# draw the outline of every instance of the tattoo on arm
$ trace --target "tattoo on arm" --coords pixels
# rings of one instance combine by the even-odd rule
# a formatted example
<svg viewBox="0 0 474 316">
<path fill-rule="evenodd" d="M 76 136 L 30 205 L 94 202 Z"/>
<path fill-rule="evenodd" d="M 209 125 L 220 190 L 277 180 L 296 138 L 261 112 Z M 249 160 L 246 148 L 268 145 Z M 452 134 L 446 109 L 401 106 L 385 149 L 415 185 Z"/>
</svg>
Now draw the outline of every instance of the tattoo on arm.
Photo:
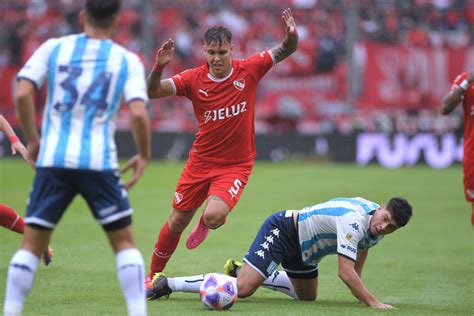
<svg viewBox="0 0 474 316">
<path fill-rule="evenodd" d="M 442 103 L 441 109 L 440 111 L 442 115 L 445 115 L 451 113 L 462 100 L 462 95 L 463 97 L 464 92 L 462 89 L 458 88 L 450 92 L 443 98 Z"/>
<path fill-rule="evenodd" d="M 157 94 L 160 87 L 161 78 L 162 72 L 160 71 L 152 71 L 147 79 L 147 91 L 149 96 L 152 97 Z"/>
<path fill-rule="evenodd" d="M 287 36 L 282 42 L 271 50 L 275 58 L 275 62 L 277 63 L 285 59 L 289 56 L 294 52 L 296 51 L 298 43 L 298 37 L 296 36 Z"/>
</svg>

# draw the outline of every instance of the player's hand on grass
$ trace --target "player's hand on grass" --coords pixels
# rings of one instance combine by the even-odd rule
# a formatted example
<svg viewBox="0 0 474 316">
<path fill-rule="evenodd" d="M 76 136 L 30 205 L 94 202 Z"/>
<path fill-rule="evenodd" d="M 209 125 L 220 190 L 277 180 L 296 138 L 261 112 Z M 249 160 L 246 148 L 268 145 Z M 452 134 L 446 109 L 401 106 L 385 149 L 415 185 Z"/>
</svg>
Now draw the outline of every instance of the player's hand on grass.
<svg viewBox="0 0 474 316">
<path fill-rule="evenodd" d="M 384 304 L 384 303 L 379 302 L 373 306 L 369 306 L 372 308 L 385 309 L 397 309 L 393 306 L 388 304 Z"/>
<path fill-rule="evenodd" d="M 167 41 L 163 43 L 156 53 L 155 64 L 161 67 L 163 67 L 168 64 L 172 57 L 174 50 L 174 42 L 172 39 L 168 39 Z"/>
<path fill-rule="evenodd" d="M 147 159 L 139 154 L 137 154 L 130 159 L 121 170 L 122 173 L 126 173 L 128 170 L 133 169 L 133 173 L 129 180 L 125 183 L 125 188 L 128 190 L 136 183 L 143 173 L 147 164 L 148 164 L 148 159 Z"/>
</svg>

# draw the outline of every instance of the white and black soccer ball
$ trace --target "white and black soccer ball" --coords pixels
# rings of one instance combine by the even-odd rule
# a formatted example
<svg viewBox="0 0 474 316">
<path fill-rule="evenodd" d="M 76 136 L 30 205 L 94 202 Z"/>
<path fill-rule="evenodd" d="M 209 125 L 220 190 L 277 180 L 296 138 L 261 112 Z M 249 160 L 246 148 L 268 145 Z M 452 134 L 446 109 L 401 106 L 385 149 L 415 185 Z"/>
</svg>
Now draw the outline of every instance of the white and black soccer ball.
<svg viewBox="0 0 474 316">
<path fill-rule="evenodd" d="M 200 299 L 202 303 L 206 309 L 215 310 L 226 310 L 232 307 L 235 302 L 237 298 L 237 287 L 234 279 L 224 274 L 211 273 L 206 275 L 200 287 Z"/>
</svg>

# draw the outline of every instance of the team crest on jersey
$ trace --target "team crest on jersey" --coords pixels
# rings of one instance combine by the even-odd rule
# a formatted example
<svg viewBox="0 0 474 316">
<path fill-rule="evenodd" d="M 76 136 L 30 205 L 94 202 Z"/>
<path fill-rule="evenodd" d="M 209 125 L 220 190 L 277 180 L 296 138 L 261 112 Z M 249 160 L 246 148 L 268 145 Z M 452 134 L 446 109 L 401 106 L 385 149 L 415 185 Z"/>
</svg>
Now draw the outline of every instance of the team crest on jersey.
<svg viewBox="0 0 474 316">
<path fill-rule="evenodd" d="M 349 241 L 352 239 L 352 235 L 349 233 L 347 233 L 345 237 L 346 240 Z"/>
<path fill-rule="evenodd" d="M 183 194 L 176 192 L 174 193 L 175 197 L 176 204 L 179 204 L 183 199 Z"/>
<path fill-rule="evenodd" d="M 233 83 L 234 86 L 237 90 L 242 91 L 245 87 L 245 79 L 242 78 L 242 79 L 235 80 Z"/>
</svg>

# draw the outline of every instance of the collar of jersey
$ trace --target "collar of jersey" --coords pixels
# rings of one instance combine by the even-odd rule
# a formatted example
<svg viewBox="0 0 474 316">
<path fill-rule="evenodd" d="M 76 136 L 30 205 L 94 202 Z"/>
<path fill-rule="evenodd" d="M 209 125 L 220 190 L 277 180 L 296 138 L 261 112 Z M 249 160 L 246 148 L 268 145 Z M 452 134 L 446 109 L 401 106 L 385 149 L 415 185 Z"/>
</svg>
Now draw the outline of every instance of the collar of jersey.
<svg viewBox="0 0 474 316">
<path fill-rule="evenodd" d="M 228 79 L 233 73 L 234 68 L 232 67 L 230 72 L 229 75 L 223 78 L 215 78 L 210 72 L 207 74 L 208 78 L 215 82 L 222 82 Z"/>
</svg>

